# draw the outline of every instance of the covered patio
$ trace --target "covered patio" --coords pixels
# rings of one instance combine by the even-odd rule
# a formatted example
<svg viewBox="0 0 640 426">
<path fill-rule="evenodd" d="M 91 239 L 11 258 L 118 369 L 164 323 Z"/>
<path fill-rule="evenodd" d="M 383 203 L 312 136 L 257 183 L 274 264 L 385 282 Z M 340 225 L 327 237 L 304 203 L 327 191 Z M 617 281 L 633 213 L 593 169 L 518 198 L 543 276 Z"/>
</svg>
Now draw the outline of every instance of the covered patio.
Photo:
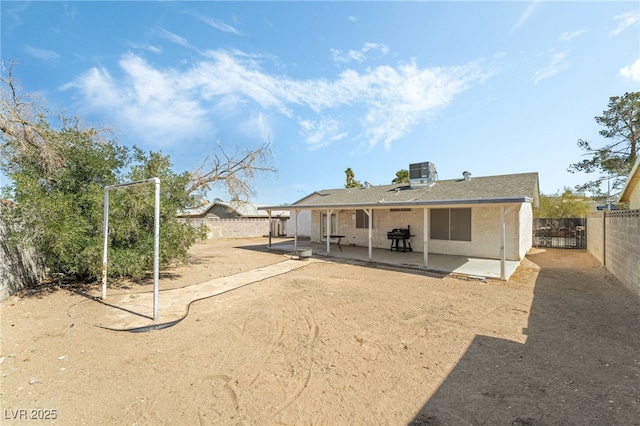
<svg viewBox="0 0 640 426">
<path fill-rule="evenodd" d="M 501 265 L 501 260 L 497 259 L 476 258 L 464 256 L 429 253 L 429 268 L 424 268 L 424 257 L 422 252 L 410 252 L 392 251 L 388 249 L 372 248 L 371 259 L 368 247 L 357 246 L 341 244 L 340 248 L 335 242 L 330 244 L 328 253 L 326 243 L 315 243 L 304 240 L 291 240 L 272 241 L 268 247 L 271 251 L 278 251 L 295 256 L 297 251 L 306 250 L 311 250 L 313 257 L 324 257 L 339 260 L 349 260 L 374 264 L 390 267 L 405 268 L 448 275 L 453 274 L 477 278 L 508 279 L 515 271 L 519 265 L 520 261 L 504 261 L 504 271 Z"/>
</svg>

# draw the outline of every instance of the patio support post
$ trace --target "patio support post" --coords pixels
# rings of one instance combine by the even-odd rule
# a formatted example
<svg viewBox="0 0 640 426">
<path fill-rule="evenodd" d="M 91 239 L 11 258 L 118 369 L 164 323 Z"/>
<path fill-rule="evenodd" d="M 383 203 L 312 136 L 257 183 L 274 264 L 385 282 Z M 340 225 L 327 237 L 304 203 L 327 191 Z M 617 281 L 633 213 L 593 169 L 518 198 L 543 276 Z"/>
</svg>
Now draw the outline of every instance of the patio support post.
<svg viewBox="0 0 640 426">
<path fill-rule="evenodd" d="M 368 260 L 372 262 L 372 209 L 364 209 L 365 213 L 367 214 L 369 219 L 368 222 Z"/>
<path fill-rule="evenodd" d="M 500 211 L 500 226 L 501 244 L 500 249 L 501 253 L 500 264 L 500 279 L 505 281 L 505 267 L 506 255 L 505 250 L 506 240 L 505 217 L 505 210 L 504 206 L 501 206 Z"/>
<path fill-rule="evenodd" d="M 327 210 L 326 219 L 326 237 L 327 255 L 331 254 L 330 253 L 330 236 L 332 231 L 331 228 L 331 215 L 333 210 L 329 209 Z"/>
<path fill-rule="evenodd" d="M 300 211 L 301 210 L 294 210 L 294 250 L 297 250 L 297 244 L 298 226 L 298 215 Z"/>
<path fill-rule="evenodd" d="M 268 237 L 268 247 L 271 248 L 272 244 L 272 221 L 271 210 L 268 210 L 268 224 L 269 228 Z"/>
<path fill-rule="evenodd" d="M 423 253 L 424 269 L 428 268 L 428 251 L 429 229 L 429 209 L 425 207 L 423 210 Z"/>
</svg>

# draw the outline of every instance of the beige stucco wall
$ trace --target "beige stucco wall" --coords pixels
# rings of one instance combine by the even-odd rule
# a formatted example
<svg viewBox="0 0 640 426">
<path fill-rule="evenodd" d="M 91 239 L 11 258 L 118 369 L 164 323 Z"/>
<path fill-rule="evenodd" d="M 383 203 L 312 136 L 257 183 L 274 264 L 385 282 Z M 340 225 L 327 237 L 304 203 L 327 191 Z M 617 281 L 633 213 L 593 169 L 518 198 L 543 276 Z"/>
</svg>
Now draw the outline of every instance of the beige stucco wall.
<svg viewBox="0 0 640 426">
<path fill-rule="evenodd" d="M 433 253 L 460 255 L 485 258 L 500 258 L 500 206 L 491 206 L 472 207 L 472 241 L 447 241 L 430 239 L 428 243 L 428 252 Z M 414 251 L 424 252 L 423 208 L 414 208 L 409 211 L 392 211 L 388 209 L 373 210 L 372 248 L 390 248 L 391 241 L 387 239 L 387 233 L 395 228 L 406 228 L 410 226 L 412 235 L 411 244 Z M 532 245 L 532 213 L 530 204 L 524 204 L 516 207 L 506 215 L 505 222 L 507 239 L 506 244 L 506 260 L 521 260 Z M 355 210 L 335 210 L 337 229 L 332 229 L 331 233 L 345 236 L 341 242 L 345 245 L 368 246 L 368 229 L 356 229 Z M 320 235 L 322 211 L 312 211 L 311 242 L 324 242 Z"/>
<path fill-rule="evenodd" d="M 640 184 L 636 185 L 633 191 L 630 196 L 630 209 L 633 210 L 640 209 Z"/>
<path fill-rule="evenodd" d="M 594 213 L 587 217 L 587 249 L 599 262 L 604 263 L 604 213 Z"/>
<path fill-rule="evenodd" d="M 518 226 L 520 231 L 519 242 L 519 248 L 518 255 L 519 259 L 524 258 L 527 253 L 531 248 L 533 244 L 533 235 L 532 231 L 533 227 L 533 211 L 532 204 L 528 203 L 521 205 L 519 211 L 517 212 L 519 224 Z"/>
</svg>

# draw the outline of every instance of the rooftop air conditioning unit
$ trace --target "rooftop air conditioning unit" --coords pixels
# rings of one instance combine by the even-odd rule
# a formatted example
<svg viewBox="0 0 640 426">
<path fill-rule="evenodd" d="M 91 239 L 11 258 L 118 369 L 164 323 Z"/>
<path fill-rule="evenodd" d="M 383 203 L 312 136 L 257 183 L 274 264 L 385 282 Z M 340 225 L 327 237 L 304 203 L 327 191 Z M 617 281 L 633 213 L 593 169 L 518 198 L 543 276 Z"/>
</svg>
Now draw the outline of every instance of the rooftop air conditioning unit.
<svg viewBox="0 0 640 426">
<path fill-rule="evenodd" d="M 409 177 L 410 187 L 429 187 L 433 185 L 437 180 L 437 173 L 436 168 L 434 163 L 430 162 L 424 162 L 420 163 L 409 164 Z"/>
</svg>

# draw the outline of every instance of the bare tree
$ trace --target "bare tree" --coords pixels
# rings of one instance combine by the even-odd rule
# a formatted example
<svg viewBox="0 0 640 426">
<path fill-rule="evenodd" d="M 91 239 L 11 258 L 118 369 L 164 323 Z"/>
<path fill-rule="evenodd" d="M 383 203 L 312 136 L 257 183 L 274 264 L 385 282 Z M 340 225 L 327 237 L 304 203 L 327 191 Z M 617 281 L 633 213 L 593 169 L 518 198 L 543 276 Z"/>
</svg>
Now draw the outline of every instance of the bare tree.
<svg viewBox="0 0 640 426">
<path fill-rule="evenodd" d="M 204 159 L 199 166 L 191 172 L 191 179 L 186 192 L 203 192 L 209 190 L 214 186 L 222 184 L 231 197 L 236 200 L 248 199 L 255 195 L 255 190 L 253 183 L 257 173 L 277 173 L 277 169 L 272 164 L 273 155 L 269 143 L 265 143 L 255 149 L 245 150 L 236 149 L 233 153 L 226 151 L 219 142 L 215 144 L 218 150 L 211 156 Z"/>
<path fill-rule="evenodd" d="M 11 62 L 8 66 L 2 61 L 1 66 L 0 127 L 0 158 L 3 168 L 10 167 L 17 163 L 17 158 L 31 158 L 35 161 L 39 161 L 43 168 L 50 168 L 60 163 L 60 159 L 52 142 L 46 135 L 46 127 L 37 125 L 47 113 L 42 101 L 37 95 L 29 93 L 21 94 L 19 86 L 13 75 L 12 70 L 15 63 Z"/>
</svg>

